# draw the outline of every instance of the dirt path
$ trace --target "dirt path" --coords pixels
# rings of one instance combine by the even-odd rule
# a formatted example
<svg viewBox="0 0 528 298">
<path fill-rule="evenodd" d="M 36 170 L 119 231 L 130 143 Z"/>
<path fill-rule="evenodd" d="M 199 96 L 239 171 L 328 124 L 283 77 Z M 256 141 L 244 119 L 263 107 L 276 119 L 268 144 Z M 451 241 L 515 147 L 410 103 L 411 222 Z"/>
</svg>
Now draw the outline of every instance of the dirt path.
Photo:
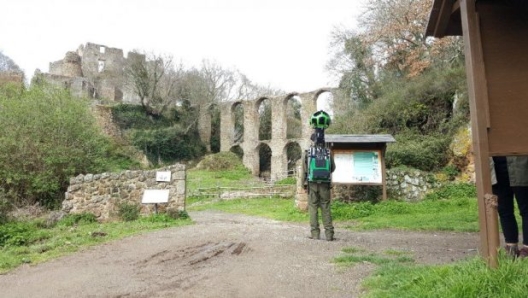
<svg viewBox="0 0 528 298">
<path fill-rule="evenodd" d="M 330 242 L 307 239 L 309 232 L 308 224 L 284 223 L 260 218 L 206 211 L 190 214 L 196 225 L 166 229 L 105 244 L 68 256 L 35 266 L 25 265 L 5 275 L 0 275 L 0 297 L 7 297 L 227 297 L 231 298 L 244 297 L 357 297 L 361 294 L 360 282 L 376 268 L 373 264 L 364 263 L 345 269 L 337 267 L 330 261 L 345 247 L 357 247 L 380 253 L 389 250 L 406 251 L 419 263 L 446 263 L 477 254 L 478 233 L 429 233 L 389 231 L 353 232 L 336 227 L 336 241 Z"/>
</svg>

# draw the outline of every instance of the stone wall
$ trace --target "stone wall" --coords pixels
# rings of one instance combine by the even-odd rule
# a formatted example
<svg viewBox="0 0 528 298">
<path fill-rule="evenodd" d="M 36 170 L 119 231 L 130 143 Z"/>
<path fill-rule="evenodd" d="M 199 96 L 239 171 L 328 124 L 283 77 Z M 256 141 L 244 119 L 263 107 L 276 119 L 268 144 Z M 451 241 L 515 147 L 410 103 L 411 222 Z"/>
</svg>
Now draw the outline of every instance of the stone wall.
<svg viewBox="0 0 528 298">
<path fill-rule="evenodd" d="M 141 204 L 141 214 L 149 214 L 154 212 L 154 204 L 143 205 L 141 202 L 145 189 L 169 189 L 169 199 L 168 203 L 158 204 L 159 210 L 169 209 L 172 210 L 185 210 L 186 183 L 186 170 L 184 165 L 180 164 L 171 166 L 155 170 L 145 171 L 126 171 L 117 173 L 88 174 L 70 178 L 70 184 L 65 195 L 65 199 L 62 204 L 62 210 L 66 213 L 79 214 L 77 213 L 88 212 L 95 214 L 99 221 L 106 221 L 117 219 L 117 213 L 119 204 L 125 202 L 137 204 Z M 156 173 L 159 171 L 171 171 L 171 182 L 160 182 L 156 181 Z"/>
<path fill-rule="evenodd" d="M 388 198 L 397 199 L 408 201 L 418 201 L 423 199 L 427 193 L 443 185 L 443 183 L 439 182 L 433 174 L 414 169 L 389 169 L 387 172 L 387 186 Z"/>
</svg>

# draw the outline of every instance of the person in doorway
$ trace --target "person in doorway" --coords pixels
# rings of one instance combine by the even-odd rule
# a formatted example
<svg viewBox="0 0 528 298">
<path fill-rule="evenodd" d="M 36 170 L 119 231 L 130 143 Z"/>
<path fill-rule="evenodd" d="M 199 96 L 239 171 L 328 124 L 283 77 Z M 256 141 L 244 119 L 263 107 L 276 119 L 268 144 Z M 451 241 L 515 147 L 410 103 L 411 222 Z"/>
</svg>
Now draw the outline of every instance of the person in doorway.
<svg viewBox="0 0 528 298">
<path fill-rule="evenodd" d="M 523 258 L 528 257 L 528 156 L 496 156 L 492 158 L 492 191 L 498 198 L 498 212 L 499 218 L 506 244 L 505 250 L 507 254 L 513 257 L 519 257 Z M 514 198 L 517 203 L 522 223 L 523 244 L 521 248 L 518 247 L 519 239 L 519 227 L 514 212 Z"/>
<path fill-rule="evenodd" d="M 303 164 L 304 182 L 304 186 L 308 193 L 308 208 L 310 220 L 311 234 L 310 239 L 320 239 L 319 214 L 319 209 L 321 209 L 321 214 L 323 226 L 325 230 L 325 239 L 328 241 L 334 241 L 334 230 L 330 208 L 331 202 L 331 174 L 335 169 L 335 163 L 330 151 L 326 146 L 324 138 L 324 129 L 328 127 L 330 123 L 330 118 L 328 114 L 323 111 L 317 111 L 311 118 L 310 123 L 315 130 L 311 137 L 312 144 L 310 149 L 306 150 Z"/>
</svg>

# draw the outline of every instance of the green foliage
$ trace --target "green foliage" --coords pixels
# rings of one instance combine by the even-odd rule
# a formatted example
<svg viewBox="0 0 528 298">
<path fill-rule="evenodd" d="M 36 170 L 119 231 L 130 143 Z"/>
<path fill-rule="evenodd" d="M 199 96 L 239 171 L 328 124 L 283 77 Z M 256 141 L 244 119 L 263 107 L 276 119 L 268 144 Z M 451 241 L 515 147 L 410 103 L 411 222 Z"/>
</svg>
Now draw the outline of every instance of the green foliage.
<svg viewBox="0 0 528 298">
<path fill-rule="evenodd" d="M 82 212 L 84 213 L 74 214 L 69 214 L 67 215 L 58 222 L 58 225 L 69 226 L 69 227 L 77 225 L 87 224 L 97 222 L 97 220 L 96 216 L 92 213 L 86 212 Z"/>
<path fill-rule="evenodd" d="M 247 171 L 242 163 L 241 159 L 233 152 L 219 152 L 219 153 L 207 155 L 201 160 L 196 169 L 204 170 L 215 171 L 227 171 L 234 170 Z"/>
<path fill-rule="evenodd" d="M 154 165 L 158 165 L 161 163 L 173 163 L 178 161 L 194 159 L 203 155 L 206 149 L 198 134 L 197 127 L 197 110 L 193 108 L 187 102 L 180 107 L 174 107 L 168 110 L 163 115 L 155 115 L 147 114 L 142 106 L 122 104 L 112 107 L 112 113 L 115 121 L 122 130 L 126 131 L 131 143 L 145 154 L 150 162 Z"/>
<path fill-rule="evenodd" d="M 195 204 L 186 208 L 190 211 L 213 210 L 220 210 L 225 212 L 258 216 L 279 220 L 301 222 L 308 222 L 308 214 L 297 209 L 292 202 L 292 200 L 276 197 L 269 198 L 237 199 L 218 201 L 200 201 L 202 204 Z"/>
<path fill-rule="evenodd" d="M 36 226 L 38 225 L 34 222 L 10 222 L 0 226 L 0 247 L 5 246 L 26 246 L 39 241 L 46 239 L 50 237 L 49 231 L 40 229 Z"/>
<path fill-rule="evenodd" d="M 528 286 L 525 278 L 528 273 L 528 259 L 524 259 L 512 261 L 504 255 L 499 254 L 499 268 L 491 270 L 483 258 L 475 257 L 458 263 L 443 265 L 431 265 L 415 266 L 393 262 L 379 267 L 373 275 L 366 280 L 363 284 L 367 290 L 366 297 L 431 297 L 436 298 L 453 297 L 485 297 L 516 298 L 526 297 Z"/>
<path fill-rule="evenodd" d="M 476 198 L 476 188 L 474 184 L 468 183 L 451 183 L 441 187 L 441 188 L 437 189 L 433 192 L 426 194 L 425 199 L 428 200 L 443 200 L 455 198 Z"/>
<path fill-rule="evenodd" d="M 0 127 L 9 128 L 3 130 L 0 139 L 0 187 L 5 190 L 12 204 L 33 204 L 37 202 L 44 206 L 53 207 L 57 205 L 71 177 L 80 173 L 99 172 L 115 167 L 114 153 L 111 142 L 102 133 L 96 124 L 87 101 L 72 97 L 67 91 L 44 85 L 39 85 L 27 90 L 12 93 L 0 86 Z"/>
<path fill-rule="evenodd" d="M 452 181 L 460 174 L 460 170 L 454 165 L 452 164 L 448 164 L 450 165 L 447 165 L 440 171 L 445 174 L 448 179 L 448 180 Z"/>
<path fill-rule="evenodd" d="M 329 133 L 348 133 L 391 134 L 395 137 L 397 142 L 388 146 L 386 159 L 388 167 L 394 167 L 403 165 L 427 171 L 439 170 L 446 166 L 450 156 L 449 145 L 457 128 L 468 121 L 469 113 L 465 81 L 465 74 L 463 65 L 458 65 L 430 70 L 414 78 L 388 76 L 377 78 L 383 88 L 374 90 L 377 97 L 371 101 L 363 101 L 359 110 L 356 105 L 349 110 L 342 111 L 335 116 L 335 124 L 329 128 Z M 452 109 L 456 98 L 457 102 L 455 113 Z"/>
<path fill-rule="evenodd" d="M 174 221 L 179 218 L 172 217 L 169 213 L 161 213 L 157 214 L 152 214 L 148 216 L 141 217 L 137 220 L 140 222 L 151 223 L 167 223 L 174 222 Z"/>
<path fill-rule="evenodd" d="M 167 216 L 174 220 L 175 219 L 189 219 L 190 217 L 187 212 L 188 211 L 182 210 L 178 210 L 170 209 L 172 210 L 167 210 Z"/>
<path fill-rule="evenodd" d="M 478 231 L 478 223 L 477 202 L 474 197 L 453 197 L 448 200 L 427 200 L 416 202 L 408 202 L 389 200 L 380 202 L 375 204 L 370 202 L 349 203 L 335 202 L 332 205 L 332 214 L 334 219 L 338 221 L 351 221 L 354 223 L 348 228 L 363 230 L 393 228 L 415 230 L 473 231 Z"/>
<path fill-rule="evenodd" d="M 138 219 L 140 214 L 141 206 L 137 204 L 128 202 L 124 201 L 126 202 L 122 202 L 117 205 L 118 209 L 118 216 L 124 221 L 133 221 Z"/>
<path fill-rule="evenodd" d="M 274 183 L 277 185 L 296 185 L 297 182 L 297 178 L 295 177 L 289 177 L 285 178 Z"/>
<path fill-rule="evenodd" d="M 387 145 L 386 162 L 388 168 L 402 166 L 406 166 L 426 171 L 431 171 L 440 169 L 446 165 L 450 157 L 449 145 L 452 138 L 448 135 L 442 135 L 436 134 L 426 135 L 407 133 L 394 136 L 397 142 Z"/>
<path fill-rule="evenodd" d="M 362 249 L 351 247 L 347 247 L 342 249 L 343 255 L 334 258 L 333 262 L 339 265 L 344 266 L 351 266 L 358 263 L 362 263 L 366 262 L 378 265 L 398 264 L 405 263 L 411 263 L 415 261 L 410 257 L 405 255 L 407 252 L 391 251 L 386 251 L 384 255 L 369 253 Z"/>
<path fill-rule="evenodd" d="M 0 188 L 0 225 L 6 223 L 9 219 L 8 214 L 11 209 L 11 205 L 10 205 L 6 195 L 5 194 L 2 188 Z"/>
<path fill-rule="evenodd" d="M 157 117 L 153 117 L 146 114 L 144 108 L 140 105 L 120 104 L 112 107 L 112 116 L 114 121 L 122 130 L 133 129 L 155 129 L 159 128 L 168 127 L 174 124 L 175 118 L 178 118 L 178 113 L 174 110 L 167 113 L 172 116 L 170 117 L 161 116 Z"/>
<path fill-rule="evenodd" d="M 131 135 L 132 143 L 144 152 L 151 163 L 157 166 L 160 162 L 165 163 L 171 163 L 183 160 L 188 160 L 202 156 L 205 152 L 205 146 L 201 141 L 197 134 L 190 134 L 178 126 L 174 126 L 152 130 L 134 130 Z"/>
</svg>

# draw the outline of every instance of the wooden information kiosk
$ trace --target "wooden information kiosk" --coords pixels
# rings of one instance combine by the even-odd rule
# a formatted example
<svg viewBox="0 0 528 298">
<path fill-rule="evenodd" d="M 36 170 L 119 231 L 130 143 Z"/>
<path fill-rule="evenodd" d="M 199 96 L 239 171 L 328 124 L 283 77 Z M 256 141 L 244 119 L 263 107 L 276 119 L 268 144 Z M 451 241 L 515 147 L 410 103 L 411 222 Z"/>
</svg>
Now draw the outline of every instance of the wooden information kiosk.
<svg viewBox="0 0 528 298">
<path fill-rule="evenodd" d="M 496 197 L 492 195 L 489 156 L 528 155 L 528 15 L 528 0 L 434 0 L 433 6 L 426 32 L 427 36 L 442 37 L 452 35 L 463 35 L 470 106 L 473 150 L 475 155 L 475 167 L 477 194 L 479 202 L 479 215 L 481 242 L 480 254 L 487 259 L 489 266 L 497 267 L 497 251 L 500 246 L 497 214 L 496 209 Z"/>
</svg>

